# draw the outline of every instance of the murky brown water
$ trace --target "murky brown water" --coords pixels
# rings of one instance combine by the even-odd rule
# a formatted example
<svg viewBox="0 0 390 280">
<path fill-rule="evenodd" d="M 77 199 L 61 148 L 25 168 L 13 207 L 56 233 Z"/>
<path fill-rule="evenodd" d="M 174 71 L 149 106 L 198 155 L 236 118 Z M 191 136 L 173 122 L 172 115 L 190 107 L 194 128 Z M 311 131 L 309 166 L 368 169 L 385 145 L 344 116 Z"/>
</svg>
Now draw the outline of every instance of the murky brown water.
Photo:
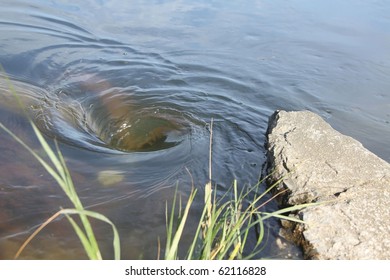
<svg viewBox="0 0 390 280">
<path fill-rule="evenodd" d="M 156 258 L 159 238 L 165 238 L 165 204 L 171 202 L 176 184 L 184 200 L 189 194 L 193 179 L 200 192 L 194 206 L 185 241 L 189 239 L 195 221 L 201 210 L 203 187 L 208 178 L 209 121 L 214 117 L 213 176 L 222 195 L 236 178 L 240 186 L 256 184 L 265 160 L 264 142 L 268 116 L 276 109 L 295 110 L 308 109 L 321 115 L 337 129 L 360 140 L 364 145 L 385 160 L 390 161 L 390 80 L 390 33 L 389 3 L 382 1 L 228 1 L 158 1 L 146 3 L 142 1 L 83 1 L 79 3 L 68 1 L 4 1 L 0 13 L 0 61 L 25 104 L 28 113 L 48 139 L 57 138 L 82 200 L 88 208 L 105 214 L 119 227 L 122 243 L 122 258 Z M 34 229 L 62 207 L 69 206 L 67 199 L 53 180 L 24 148 L 0 130 L 0 259 L 12 258 L 19 246 Z M 21 258 L 70 259 L 86 258 L 81 246 L 65 218 L 51 223 L 26 249 Z M 8 84 L 0 76 L 0 121 L 42 155 L 41 149 L 23 112 L 11 97 Z M 299 258 L 296 248 L 288 243 L 284 249 L 278 247 L 278 221 L 268 223 L 269 235 L 262 257 Z M 111 258 L 111 229 L 106 225 L 96 222 L 95 227 L 106 258 Z M 275 209 L 275 204 L 269 204 L 267 210 Z"/>
</svg>

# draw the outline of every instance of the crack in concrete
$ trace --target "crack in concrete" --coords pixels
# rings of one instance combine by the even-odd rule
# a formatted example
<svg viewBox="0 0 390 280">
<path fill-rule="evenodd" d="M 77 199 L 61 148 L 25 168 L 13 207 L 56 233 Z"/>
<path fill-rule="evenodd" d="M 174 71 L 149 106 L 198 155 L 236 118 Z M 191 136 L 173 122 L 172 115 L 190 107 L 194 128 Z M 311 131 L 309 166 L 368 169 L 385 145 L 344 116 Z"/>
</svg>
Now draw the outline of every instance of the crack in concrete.
<svg viewBox="0 0 390 280">
<path fill-rule="evenodd" d="M 327 161 L 325 161 L 325 164 L 331 168 L 336 174 L 337 176 L 339 172 L 338 172 L 336 168 L 335 168 Z"/>
<path fill-rule="evenodd" d="M 291 146 L 292 146 L 291 142 L 287 139 L 287 135 L 290 134 L 290 133 L 295 131 L 296 129 L 296 127 L 292 128 L 292 129 L 288 131 L 283 134 L 284 138 L 285 141 Z"/>
</svg>

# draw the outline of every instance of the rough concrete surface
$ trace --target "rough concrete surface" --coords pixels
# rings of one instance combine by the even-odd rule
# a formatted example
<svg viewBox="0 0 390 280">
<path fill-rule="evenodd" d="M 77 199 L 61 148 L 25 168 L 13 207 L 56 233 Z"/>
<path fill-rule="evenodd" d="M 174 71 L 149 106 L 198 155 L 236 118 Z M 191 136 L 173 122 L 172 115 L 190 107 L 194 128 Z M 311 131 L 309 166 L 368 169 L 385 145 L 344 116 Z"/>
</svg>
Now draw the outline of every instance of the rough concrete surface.
<svg viewBox="0 0 390 280">
<path fill-rule="evenodd" d="M 311 259 L 390 259 L 390 164 L 381 159 L 363 147 L 361 143 L 336 131 L 319 116 L 309 111 L 290 112 L 276 111 L 269 120 L 267 147 L 268 151 L 268 170 L 273 171 L 272 176 L 273 181 L 283 177 L 283 183 L 278 187 L 289 189 L 285 198 L 285 203 L 292 205 L 311 202 L 324 202 L 317 206 L 305 208 L 296 214 L 307 224 L 283 223 L 290 228 L 284 232 L 289 234 L 296 242 L 303 246 L 305 257 Z"/>
</svg>

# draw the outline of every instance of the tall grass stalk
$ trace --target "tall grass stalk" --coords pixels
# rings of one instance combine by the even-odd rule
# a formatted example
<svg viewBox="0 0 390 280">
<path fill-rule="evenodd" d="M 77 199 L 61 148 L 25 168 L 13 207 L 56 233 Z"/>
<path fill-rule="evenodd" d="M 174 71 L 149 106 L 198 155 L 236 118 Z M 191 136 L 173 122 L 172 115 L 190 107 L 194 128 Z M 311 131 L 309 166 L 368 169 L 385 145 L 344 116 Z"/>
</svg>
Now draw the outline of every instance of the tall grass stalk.
<svg viewBox="0 0 390 280">
<path fill-rule="evenodd" d="M 22 246 L 15 256 L 17 259 L 22 251 L 35 235 L 60 214 L 64 214 L 77 234 L 89 258 L 95 260 L 100 260 L 102 257 L 96 238 L 88 217 L 91 217 L 105 222 L 112 226 L 114 238 L 113 236 L 114 258 L 120 259 L 120 244 L 118 232 L 114 224 L 106 217 L 101 214 L 91 211 L 86 211 L 78 196 L 71 177 L 69 170 L 66 165 L 65 161 L 56 141 L 55 142 L 56 151 L 53 150 L 44 138 L 42 134 L 26 113 L 34 132 L 50 161 L 46 161 L 33 150 L 11 131 L 0 122 L 0 127 L 32 154 L 35 158 L 55 180 L 72 203 L 75 209 L 62 209 L 54 215 L 31 235 Z M 15 97 L 22 108 L 25 108 L 23 104 L 8 78 L 6 77 L 11 92 Z M 82 228 L 79 225 L 71 215 L 78 215 L 80 219 Z M 0 71 L 4 73 L 4 69 L 0 66 Z"/>
</svg>

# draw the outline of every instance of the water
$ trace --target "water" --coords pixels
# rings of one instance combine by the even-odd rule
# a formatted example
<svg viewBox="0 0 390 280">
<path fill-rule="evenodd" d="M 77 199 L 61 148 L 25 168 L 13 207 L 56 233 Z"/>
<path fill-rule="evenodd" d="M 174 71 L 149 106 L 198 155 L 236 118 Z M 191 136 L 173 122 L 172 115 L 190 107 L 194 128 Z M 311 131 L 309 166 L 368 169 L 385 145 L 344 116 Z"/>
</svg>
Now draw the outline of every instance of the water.
<svg viewBox="0 0 390 280">
<path fill-rule="evenodd" d="M 265 160 L 264 141 L 268 118 L 275 109 L 294 110 L 309 110 L 320 114 L 336 129 L 359 140 L 370 150 L 385 160 L 390 161 L 390 80 L 390 4 L 386 1 L 188 1 L 95 1 L 2 1 L 0 15 L 0 61 L 26 105 L 28 112 L 48 139 L 57 138 L 71 170 L 78 191 L 87 208 L 106 214 L 118 227 L 123 245 L 122 258 L 157 258 L 157 238 L 165 237 L 165 202 L 171 203 L 176 183 L 184 199 L 188 197 L 193 181 L 200 194 L 194 205 L 192 221 L 200 214 L 203 187 L 208 178 L 209 122 L 214 118 L 213 177 L 222 195 L 236 178 L 240 186 L 256 184 Z M 32 231 L 61 207 L 70 205 L 53 180 L 32 157 L 4 132 L 0 132 L 0 258 L 12 258 L 18 248 Z M 60 219 L 47 227 L 26 249 L 22 258 L 85 258 L 80 245 L 65 219 Z M 34 149 L 41 150 L 23 113 L 8 96 L 9 90 L 4 78 L 0 76 L 0 121 L 21 137 Z M 281 247 L 277 221 L 269 223 L 268 244 L 261 256 L 276 258 L 301 258 L 297 248 L 287 242 Z M 96 222 L 95 227 L 106 258 L 111 258 L 111 231 L 106 225 Z M 192 229 L 190 225 L 184 239 L 189 238 Z M 270 203 L 268 210 L 275 209 L 276 205 Z"/>
</svg>

